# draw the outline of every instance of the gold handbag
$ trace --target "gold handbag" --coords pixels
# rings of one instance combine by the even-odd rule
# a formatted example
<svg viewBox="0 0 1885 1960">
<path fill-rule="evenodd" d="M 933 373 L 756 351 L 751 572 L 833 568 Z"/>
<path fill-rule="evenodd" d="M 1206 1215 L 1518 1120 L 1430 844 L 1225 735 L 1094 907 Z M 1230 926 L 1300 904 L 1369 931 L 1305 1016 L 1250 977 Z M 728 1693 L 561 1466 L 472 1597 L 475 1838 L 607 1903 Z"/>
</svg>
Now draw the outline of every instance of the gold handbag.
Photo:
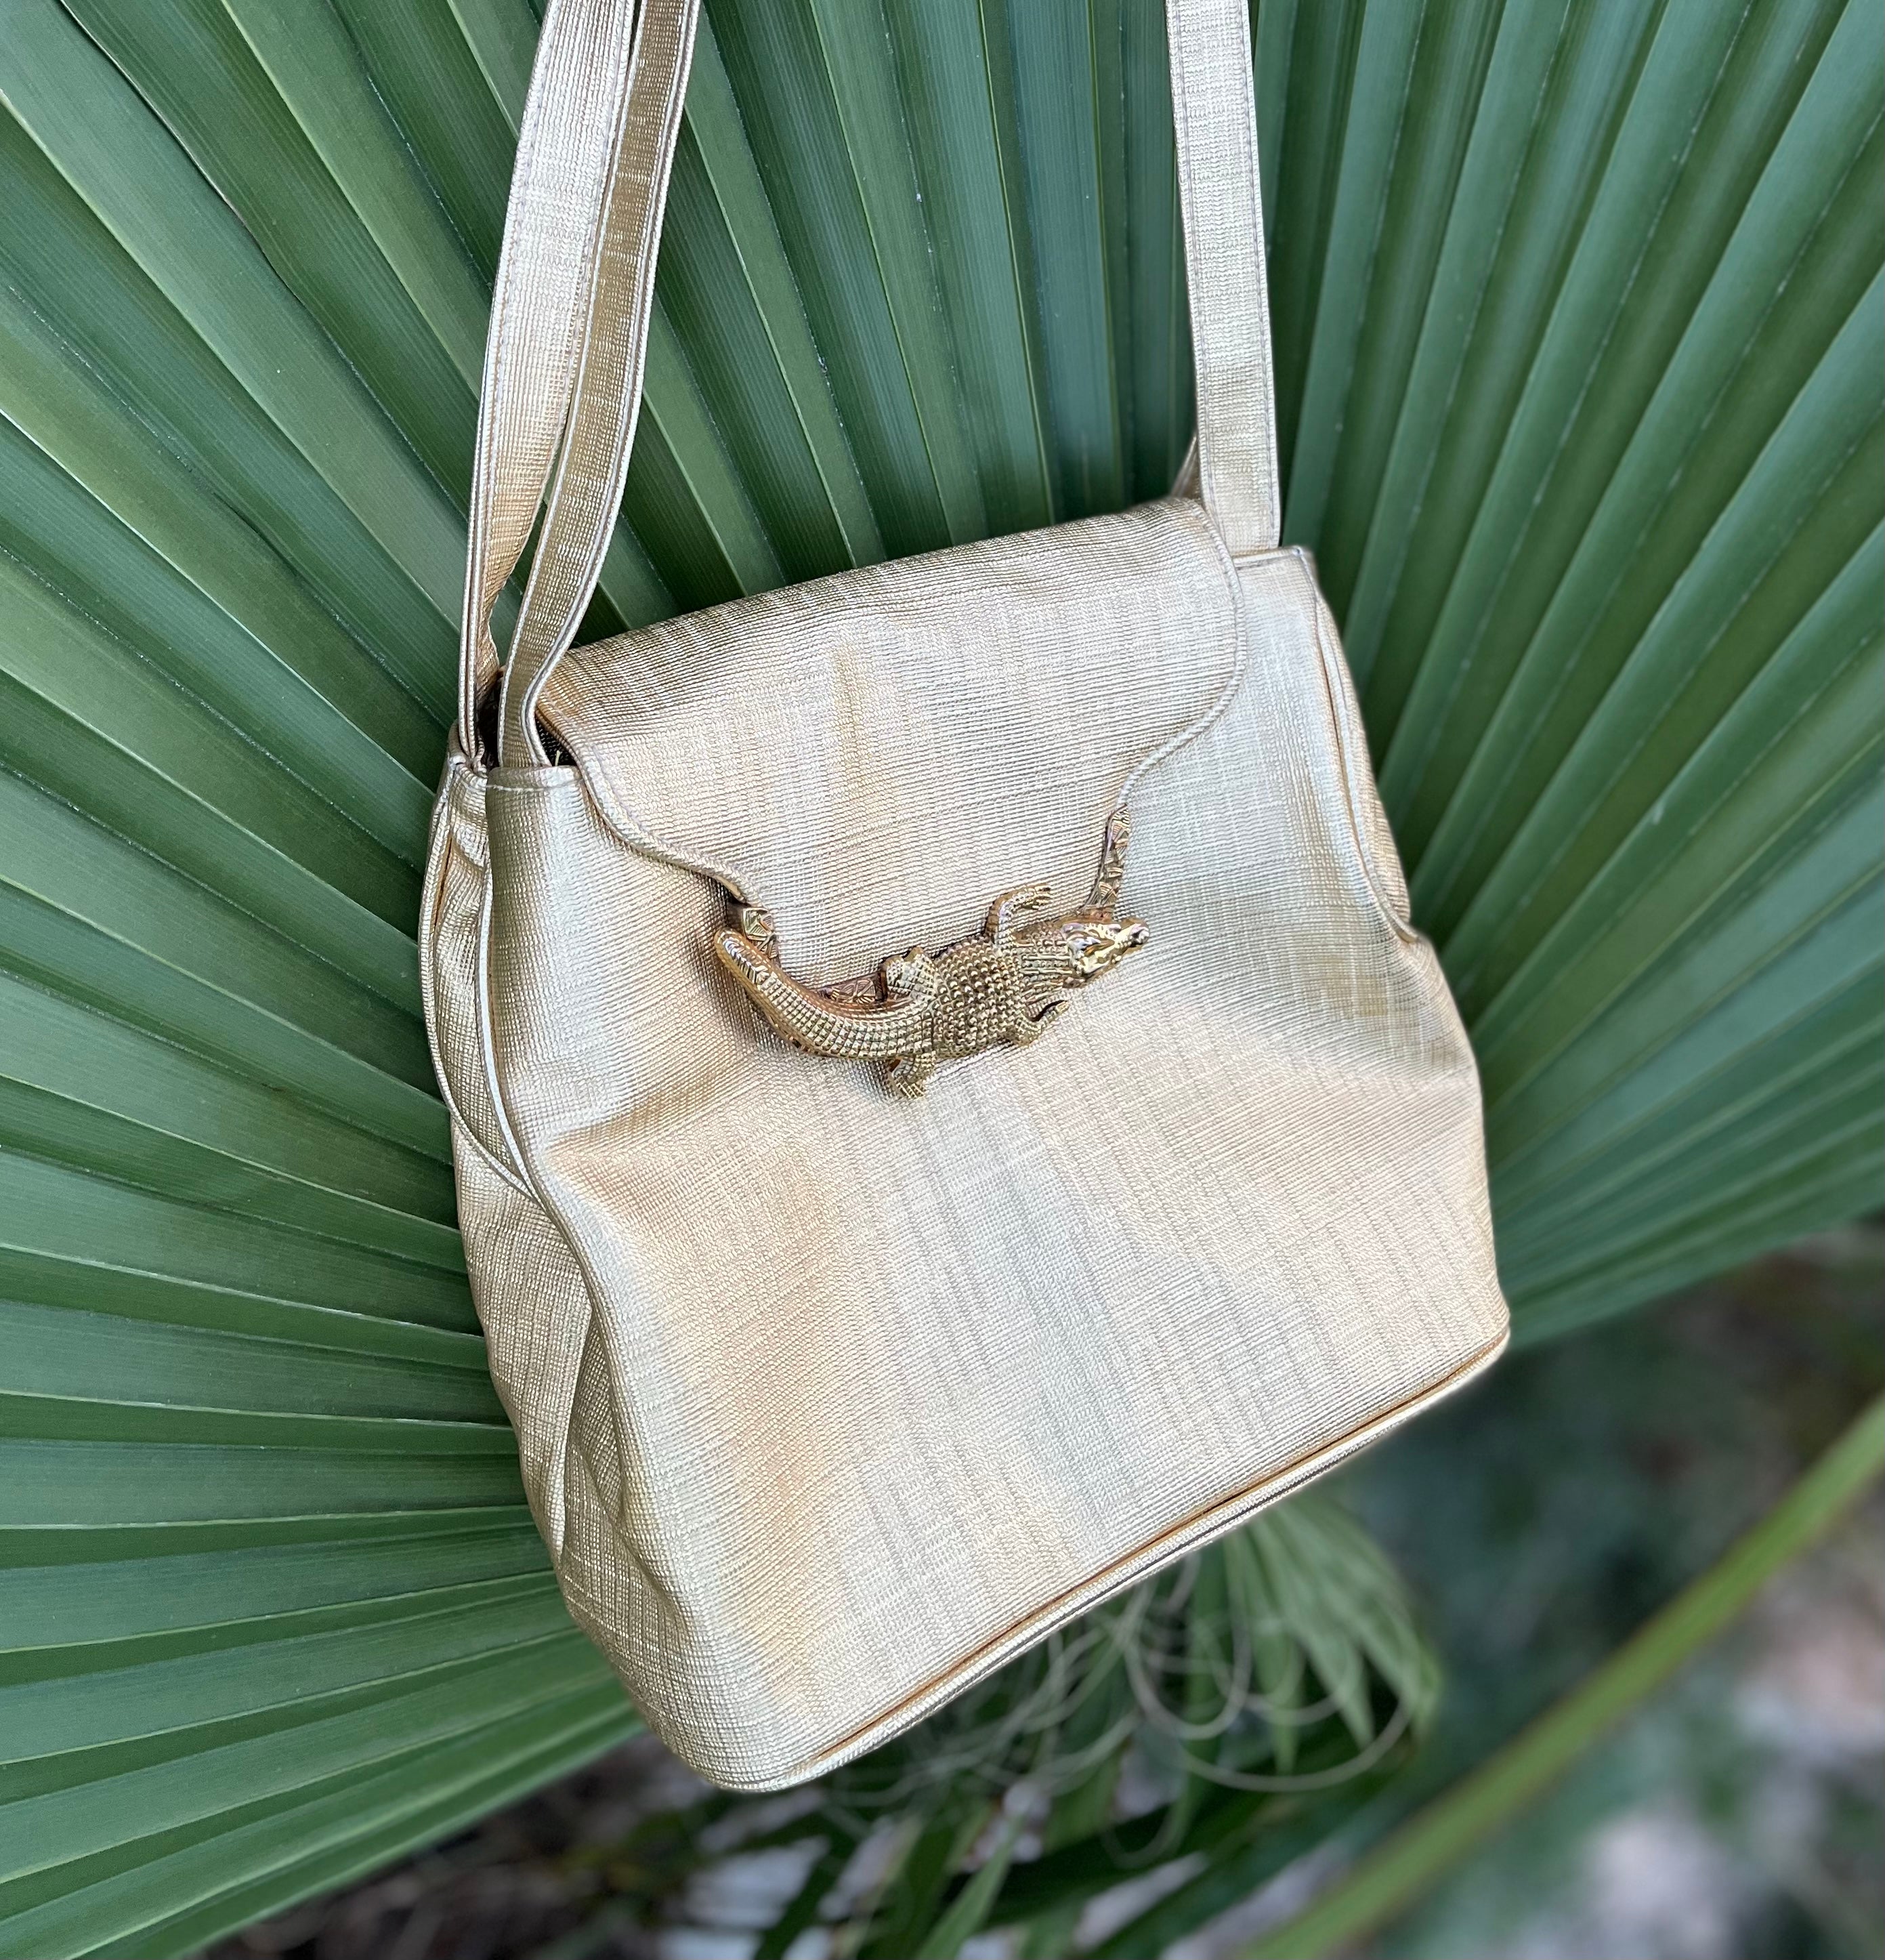
<svg viewBox="0 0 1885 1960">
<path fill-rule="evenodd" d="M 421 941 L 428 1020 L 453 1125 L 462 1228 L 494 1378 L 517 1428 L 529 1494 L 568 1603 L 670 1746 L 721 1785 L 763 1790 L 812 1776 L 878 1744 L 1065 1621 L 1316 1477 L 1487 1365 L 1503 1344 L 1474 1062 L 1433 951 L 1414 931 L 1336 632 L 1303 552 L 1281 549 L 1246 0 L 1167 0 L 1197 380 L 1199 495 L 773 591 L 569 651 L 612 529 L 637 413 L 661 213 L 698 0 L 552 0 L 531 88 L 494 304 L 475 464 L 460 723 L 434 822 Z M 478 721 L 499 670 L 489 619 L 543 505 L 543 529 L 502 681 L 491 763 Z"/>
</svg>

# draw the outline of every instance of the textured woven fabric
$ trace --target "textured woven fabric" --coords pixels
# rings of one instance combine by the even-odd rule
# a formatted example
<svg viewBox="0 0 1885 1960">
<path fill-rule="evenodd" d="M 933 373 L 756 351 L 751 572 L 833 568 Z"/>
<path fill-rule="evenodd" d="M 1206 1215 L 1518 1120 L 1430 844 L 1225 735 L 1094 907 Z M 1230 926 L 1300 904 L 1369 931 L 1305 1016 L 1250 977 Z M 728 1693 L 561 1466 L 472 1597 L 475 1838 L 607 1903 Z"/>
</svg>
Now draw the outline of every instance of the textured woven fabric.
<svg viewBox="0 0 1885 1960">
<path fill-rule="evenodd" d="M 719 608 L 535 663 L 529 682 L 568 764 L 541 765 L 512 733 L 496 769 L 455 753 L 442 794 L 422 924 L 428 1013 L 453 1119 L 469 1265 L 533 1504 L 570 1605 L 672 1747 L 728 1787 L 771 1788 L 809 1776 L 879 1742 L 1073 1615 L 1298 1486 L 1484 1366 L 1502 1345 L 1473 1060 L 1432 949 L 1414 932 L 1334 630 L 1303 554 L 1277 549 L 1267 350 L 1225 314 L 1263 302 L 1243 0 L 1172 0 L 1174 68 L 1200 356 L 1202 503 L 1187 499 L 861 571 Z M 1108 817 L 1124 802 L 1133 822 L 1121 901 L 1152 938 L 1035 1042 L 945 1064 L 922 1100 L 892 1096 L 873 1068 L 806 1056 L 771 1034 L 713 954 L 730 898 L 768 908 L 789 969 L 820 987 L 974 932 L 996 892 L 1041 880 L 1074 905 L 1093 882 Z M 604 390 L 599 454 L 621 417 Z"/>
</svg>

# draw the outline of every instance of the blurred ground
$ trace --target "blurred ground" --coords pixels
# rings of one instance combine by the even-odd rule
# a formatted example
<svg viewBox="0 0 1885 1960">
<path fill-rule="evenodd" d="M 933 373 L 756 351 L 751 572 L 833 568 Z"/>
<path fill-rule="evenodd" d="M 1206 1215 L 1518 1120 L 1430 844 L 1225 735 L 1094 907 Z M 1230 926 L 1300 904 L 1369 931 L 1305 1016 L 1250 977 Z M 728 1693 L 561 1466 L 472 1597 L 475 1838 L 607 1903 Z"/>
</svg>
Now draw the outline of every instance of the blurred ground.
<svg viewBox="0 0 1885 1960">
<path fill-rule="evenodd" d="M 1438 1791 L 1576 1682 L 1772 1503 L 1885 1378 L 1879 1309 L 1885 1285 L 1885 1231 L 1871 1223 L 1808 1241 L 1673 1300 L 1511 1360 L 1483 1384 L 1381 1451 L 1349 1481 L 1350 1496 L 1414 1585 L 1448 1669 L 1448 1694 L 1435 1736 L 1397 1796 L 1403 1809 Z M 1880 1960 L 1885 1943 L 1885 1506 L 1877 1500 L 1825 1546 L 1782 1575 L 1744 1620 L 1535 1807 L 1367 1950 L 1367 1960 Z M 1287 1873 L 1276 1888 L 1174 1952 L 1172 1960 L 1218 1960 L 1300 1902 Z"/>
<path fill-rule="evenodd" d="M 1503 1402 L 1469 1411 L 1466 1423 L 1513 1471 L 1503 1503 L 1483 1491 L 1481 1547 L 1463 1561 L 1442 1508 L 1419 1518 L 1409 1484 L 1376 1481 L 1367 1507 L 1408 1570 L 1419 1573 L 1454 1684 L 1446 1736 L 1466 1753 L 1574 1680 L 1772 1503 L 1880 1382 L 1883 1234 L 1871 1226 L 1816 1240 L 1680 1303 L 1537 1357 Z M 1459 1873 L 1376 1950 L 1397 1960 L 1877 1960 L 1885 1953 L 1885 1507 L 1876 1499 L 1831 1542 L 1780 1577 L 1744 1621 L 1527 1818 Z M 1428 1479 L 1446 1475 L 1421 1439 Z"/>
<path fill-rule="evenodd" d="M 1588 1672 L 1766 1508 L 1885 1378 L 1877 1312 L 1885 1272 L 1885 1230 L 1869 1223 L 1813 1239 L 1671 1301 L 1509 1360 L 1484 1383 L 1384 1447 L 1346 1478 L 1349 1494 L 1416 1586 L 1449 1675 L 1448 1697 L 1433 1741 L 1395 1796 L 1403 1811 L 1450 1782 Z M 1755 1611 L 1577 1771 L 1357 1960 L 1880 1960 L 1885 1939 L 1885 1510 L 1877 1505 L 1770 1589 Z M 685 1927 L 634 1927 L 610 1908 L 614 1887 L 663 1858 L 661 1838 L 630 1835 L 701 1787 L 644 1739 L 423 1857 L 224 1942 L 211 1960 L 745 1960 L 774 1883 L 754 1863 L 687 1896 Z M 1223 1960 L 1302 1898 L 1299 1872 L 1171 1951 L 1171 1960 Z"/>
</svg>

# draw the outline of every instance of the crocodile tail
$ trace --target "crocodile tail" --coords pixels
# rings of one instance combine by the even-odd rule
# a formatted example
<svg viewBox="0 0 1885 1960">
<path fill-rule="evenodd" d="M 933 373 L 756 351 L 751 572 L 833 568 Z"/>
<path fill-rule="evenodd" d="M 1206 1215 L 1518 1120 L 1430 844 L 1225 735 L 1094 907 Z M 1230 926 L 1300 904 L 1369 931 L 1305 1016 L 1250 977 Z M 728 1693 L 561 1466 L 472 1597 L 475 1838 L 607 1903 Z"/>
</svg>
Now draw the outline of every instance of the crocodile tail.
<svg viewBox="0 0 1885 1960">
<path fill-rule="evenodd" d="M 796 1046 L 822 1056 L 883 1061 L 923 1051 L 931 1005 L 927 994 L 892 1004 L 854 1005 L 838 1001 L 792 978 L 751 938 L 729 928 L 714 934 L 715 953 L 776 1032 Z"/>
</svg>

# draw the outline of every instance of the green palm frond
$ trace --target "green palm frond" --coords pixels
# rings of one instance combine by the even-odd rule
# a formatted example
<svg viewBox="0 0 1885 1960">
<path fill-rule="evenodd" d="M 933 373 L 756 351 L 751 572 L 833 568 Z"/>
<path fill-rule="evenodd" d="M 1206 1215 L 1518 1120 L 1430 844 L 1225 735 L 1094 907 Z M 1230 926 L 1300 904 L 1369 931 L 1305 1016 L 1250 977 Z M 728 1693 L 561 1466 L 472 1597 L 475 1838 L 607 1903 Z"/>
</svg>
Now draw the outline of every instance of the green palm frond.
<svg viewBox="0 0 1885 1960">
<path fill-rule="evenodd" d="M 426 812 L 448 711 L 481 320 L 536 20 L 517 0 L 0 0 L 0 1952 L 168 1953 L 447 1829 L 626 1732 L 626 1704 L 558 1605 L 531 1529 L 466 1295 L 410 938 Z M 1882 52 L 1859 0 L 1264 0 L 1256 30 L 1290 536 L 1313 546 L 1346 635 L 1421 921 L 1442 947 L 1484 1063 L 1501 1258 L 1522 1338 L 1564 1328 L 1877 1201 L 1880 1168 L 1879 861 Z M 677 164 L 642 432 L 596 627 L 1162 492 L 1190 433 L 1184 307 L 1158 0 L 714 0 Z"/>
</svg>

